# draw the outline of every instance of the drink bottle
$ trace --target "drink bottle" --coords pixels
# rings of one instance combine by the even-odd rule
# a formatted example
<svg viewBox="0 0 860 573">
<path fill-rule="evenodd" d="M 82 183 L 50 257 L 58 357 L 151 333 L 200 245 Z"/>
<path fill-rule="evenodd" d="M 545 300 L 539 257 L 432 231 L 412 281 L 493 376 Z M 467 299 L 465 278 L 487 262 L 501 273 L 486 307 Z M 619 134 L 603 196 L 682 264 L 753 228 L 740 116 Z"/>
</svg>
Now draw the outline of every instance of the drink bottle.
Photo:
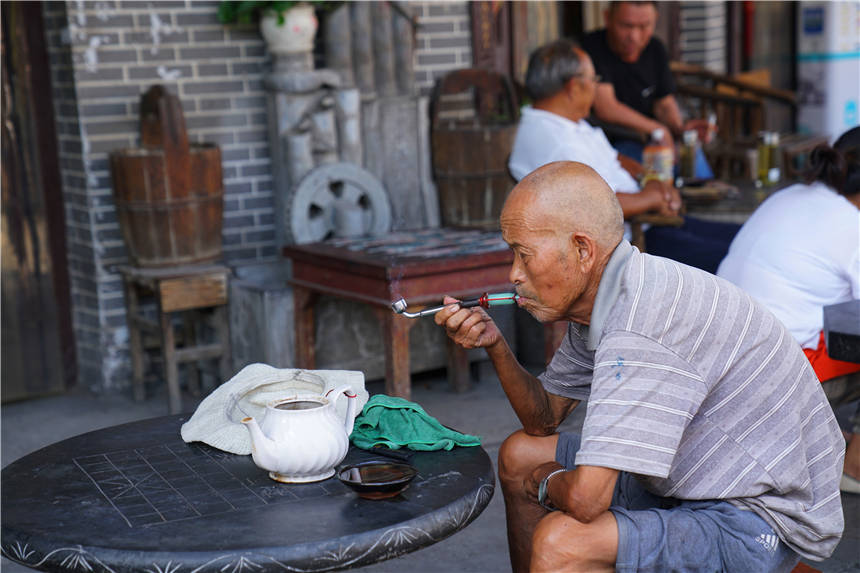
<svg viewBox="0 0 860 573">
<path fill-rule="evenodd" d="M 778 182 L 780 178 L 780 169 L 778 157 L 779 134 L 775 132 L 765 131 L 759 134 L 757 169 L 757 186 L 770 186 Z"/>
<path fill-rule="evenodd" d="M 657 128 L 651 132 L 651 139 L 648 145 L 643 149 L 643 164 L 646 179 L 657 179 L 663 181 L 673 181 L 674 155 L 673 147 L 668 143 L 663 128 Z"/>
<path fill-rule="evenodd" d="M 688 130 L 683 132 L 682 141 L 682 146 L 680 152 L 680 160 L 679 173 L 680 177 L 686 180 L 694 179 L 695 175 L 696 156 L 698 148 L 698 136 L 696 130 Z"/>
</svg>

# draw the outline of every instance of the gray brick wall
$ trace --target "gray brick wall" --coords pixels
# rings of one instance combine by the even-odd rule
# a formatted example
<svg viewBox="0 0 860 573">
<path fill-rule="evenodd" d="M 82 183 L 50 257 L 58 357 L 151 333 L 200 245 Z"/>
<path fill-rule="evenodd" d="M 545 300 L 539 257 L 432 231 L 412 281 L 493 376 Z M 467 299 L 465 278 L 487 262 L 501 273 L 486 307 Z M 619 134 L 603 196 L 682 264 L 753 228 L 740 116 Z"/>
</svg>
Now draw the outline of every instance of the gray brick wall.
<svg viewBox="0 0 860 573">
<path fill-rule="evenodd" d="M 271 168 L 263 78 L 271 62 L 256 26 L 224 26 L 216 20 L 217 0 L 97 1 L 45 2 L 46 36 L 49 46 L 67 227 L 74 327 L 78 351 L 79 383 L 100 391 L 124 388 L 130 384 L 130 365 L 127 346 L 128 337 L 121 280 L 114 267 L 128 261 L 115 210 L 108 158 L 110 151 L 139 145 L 139 97 L 153 84 L 160 83 L 181 99 L 190 141 L 219 144 L 222 153 L 225 200 L 222 240 L 225 261 L 236 263 L 276 259 Z M 450 70 L 471 66 L 470 22 L 467 2 L 417 2 L 412 5 L 420 26 L 416 39 L 415 61 L 416 85 L 426 95 L 437 78 Z"/>
<path fill-rule="evenodd" d="M 129 378 L 125 310 L 120 278 L 113 268 L 128 261 L 114 206 L 108 156 L 111 151 L 139 145 L 139 95 L 158 82 L 181 99 L 190 141 L 218 143 L 222 151 L 225 199 L 223 236 L 224 258 L 230 262 L 275 258 L 270 157 L 268 152 L 265 98 L 261 80 L 270 60 L 255 26 L 223 26 L 216 18 L 217 1 L 165 2 L 101 0 L 96 2 L 54 2 L 45 4 L 47 34 L 50 48 L 67 219 L 74 323 L 82 383 L 105 388 L 126 386 Z"/>
<path fill-rule="evenodd" d="M 471 24 L 468 2 L 414 2 L 410 3 L 419 24 L 416 36 L 415 63 L 414 67 L 416 87 L 421 95 L 428 95 L 437 79 L 451 70 L 472 67 Z"/>
<path fill-rule="evenodd" d="M 721 2 L 683 2 L 681 6 L 680 37 L 681 61 L 701 65 L 717 73 L 724 73 L 726 60 L 726 4 Z"/>
</svg>

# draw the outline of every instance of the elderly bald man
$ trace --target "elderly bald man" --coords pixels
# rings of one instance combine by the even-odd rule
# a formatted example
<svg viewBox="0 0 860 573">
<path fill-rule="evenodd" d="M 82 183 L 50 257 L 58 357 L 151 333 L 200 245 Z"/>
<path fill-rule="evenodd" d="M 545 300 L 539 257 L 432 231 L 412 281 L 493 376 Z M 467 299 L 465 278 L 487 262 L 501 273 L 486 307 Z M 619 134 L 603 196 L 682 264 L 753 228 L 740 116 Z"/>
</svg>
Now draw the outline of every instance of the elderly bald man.
<svg viewBox="0 0 860 573">
<path fill-rule="evenodd" d="M 519 364 L 488 313 L 481 308 L 462 308 L 449 296 L 435 319 L 455 342 L 467 348 L 484 347 L 523 429 L 508 437 L 499 451 L 499 476 L 505 501 L 510 555 L 514 571 L 638 571 L 789 571 L 802 556 L 816 561 L 830 556 L 841 536 L 844 524 L 838 488 L 845 447 L 839 429 L 809 362 L 780 322 L 735 286 L 708 273 L 662 258 L 641 253 L 623 239 L 622 213 L 616 196 L 596 172 L 579 162 L 555 162 L 535 170 L 514 188 L 501 211 L 502 235 L 515 254 L 509 277 L 520 297 L 518 304 L 540 321 L 570 320 L 568 332 L 545 372 L 535 378 Z M 569 414 L 584 403 L 588 407 L 581 435 L 555 432 Z"/>
</svg>

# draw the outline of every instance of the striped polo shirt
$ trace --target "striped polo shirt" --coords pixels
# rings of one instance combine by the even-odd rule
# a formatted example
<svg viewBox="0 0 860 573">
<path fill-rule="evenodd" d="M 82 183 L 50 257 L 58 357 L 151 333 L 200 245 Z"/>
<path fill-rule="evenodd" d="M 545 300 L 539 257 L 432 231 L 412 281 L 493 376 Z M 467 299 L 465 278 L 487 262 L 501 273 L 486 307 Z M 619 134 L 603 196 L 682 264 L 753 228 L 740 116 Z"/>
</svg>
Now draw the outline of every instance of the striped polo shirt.
<svg viewBox="0 0 860 573">
<path fill-rule="evenodd" d="M 841 537 L 844 524 L 839 489 L 845 442 L 816 376 L 796 341 L 773 315 L 732 284 L 700 270 L 663 258 L 643 254 L 623 240 L 615 250 L 602 276 L 589 326 L 572 324 L 541 380 L 547 392 L 588 402 L 577 465 L 604 466 L 639 475 L 648 489 L 657 495 L 687 500 L 725 499 L 734 505 L 752 510 L 770 524 L 786 544 L 806 558 L 823 559 L 830 555 Z"/>
</svg>

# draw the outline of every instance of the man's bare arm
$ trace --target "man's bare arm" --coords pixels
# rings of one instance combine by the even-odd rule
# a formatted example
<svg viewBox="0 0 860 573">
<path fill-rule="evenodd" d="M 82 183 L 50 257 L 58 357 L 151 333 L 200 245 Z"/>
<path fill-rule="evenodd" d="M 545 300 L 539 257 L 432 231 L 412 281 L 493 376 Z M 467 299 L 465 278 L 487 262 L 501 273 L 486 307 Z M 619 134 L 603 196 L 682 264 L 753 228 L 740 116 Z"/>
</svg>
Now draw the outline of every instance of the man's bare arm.
<svg viewBox="0 0 860 573">
<path fill-rule="evenodd" d="M 442 302 L 449 306 L 438 312 L 434 318 L 435 322 L 446 329 L 447 335 L 456 343 L 465 348 L 484 348 L 491 360 L 504 390 L 526 433 L 539 436 L 552 434 L 558 426 L 580 401 L 549 394 L 543 387 L 540 381 L 519 363 L 489 314 L 481 308 L 463 308 L 453 304 L 457 300 L 446 296 Z"/>
<path fill-rule="evenodd" d="M 612 83 L 598 83 L 593 109 L 597 117 L 604 121 L 624 126 L 635 130 L 645 135 L 649 134 L 655 129 L 668 127 L 653 119 L 648 117 L 617 100 Z"/>
<path fill-rule="evenodd" d="M 498 344 L 485 348 L 505 392 L 526 433 L 531 435 L 544 436 L 552 434 L 573 409 L 578 405 L 579 401 L 548 393 L 537 377 L 528 372 L 515 358 L 503 337 Z"/>
<path fill-rule="evenodd" d="M 547 500 L 555 507 L 584 523 L 590 523 L 609 509 L 617 480 L 620 472 L 614 469 L 595 466 L 583 466 L 556 474 L 551 477 L 547 485 Z M 554 470 L 562 468 L 560 464 L 553 461 L 538 466 L 526 482 L 525 486 L 530 494 L 536 498 L 540 482 Z"/>
<path fill-rule="evenodd" d="M 644 173 L 644 168 L 642 164 L 631 158 L 619 153 L 618 156 L 618 160 L 622 167 L 624 169 L 634 178 L 638 180 Z"/>
<path fill-rule="evenodd" d="M 654 114 L 658 121 L 669 128 L 674 136 L 678 136 L 684 131 L 684 124 L 676 98 L 671 93 L 656 101 L 654 105 Z"/>
</svg>

